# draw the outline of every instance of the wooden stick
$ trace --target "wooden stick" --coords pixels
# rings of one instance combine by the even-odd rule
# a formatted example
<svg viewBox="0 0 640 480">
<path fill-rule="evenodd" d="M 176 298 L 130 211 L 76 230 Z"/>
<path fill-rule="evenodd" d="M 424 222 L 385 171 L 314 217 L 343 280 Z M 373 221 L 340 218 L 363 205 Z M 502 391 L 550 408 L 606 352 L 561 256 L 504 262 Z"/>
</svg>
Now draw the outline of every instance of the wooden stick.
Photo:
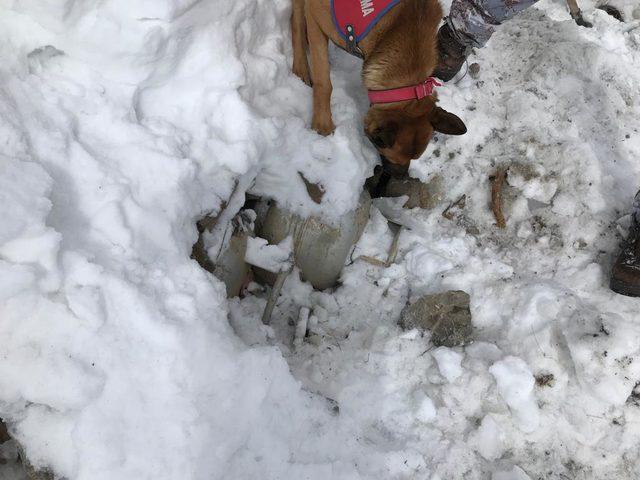
<svg viewBox="0 0 640 480">
<path fill-rule="evenodd" d="M 386 268 L 390 267 L 395 261 L 397 256 L 398 251 L 398 247 L 400 234 L 402 230 L 402 226 L 390 222 L 392 229 L 395 229 L 394 237 L 388 253 L 388 256 L 386 261 L 379 260 L 379 259 L 364 255 L 359 256 L 356 260 L 361 260 L 373 265 Z"/>
<path fill-rule="evenodd" d="M 277 276 L 274 284 L 272 288 L 265 307 L 262 318 L 262 323 L 266 325 L 270 325 L 272 313 L 278 299 L 283 286 L 287 276 L 291 273 L 292 269 L 288 269 L 288 270 L 280 272 Z"/>
<path fill-rule="evenodd" d="M 507 169 L 503 167 L 499 167 L 493 179 L 491 194 L 491 207 L 498 227 L 502 229 L 506 228 L 506 223 L 502 208 L 502 190 L 505 179 L 506 179 Z"/>
<path fill-rule="evenodd" d="M 455 208 L 459 208 L 461 209 L 465 207 L 466 201 L 466 194 L 463 194 L 459 199 L 454 202 L 450 203 L 448 207 L 443 211 L 442 216 L 449 220 L 454 220 L 454 213 L 450 211 Z"/>
</svg>

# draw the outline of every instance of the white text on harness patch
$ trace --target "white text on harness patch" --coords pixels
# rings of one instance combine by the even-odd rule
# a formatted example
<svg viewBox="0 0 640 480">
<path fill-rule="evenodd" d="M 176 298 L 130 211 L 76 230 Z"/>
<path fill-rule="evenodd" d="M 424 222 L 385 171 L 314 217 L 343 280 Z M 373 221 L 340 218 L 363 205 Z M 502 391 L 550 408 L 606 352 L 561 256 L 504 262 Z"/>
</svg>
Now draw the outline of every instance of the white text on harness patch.
<svg viewBox="0 0 640 480">
<path fill-rule="evenodd" d="M 363 18 L 374 12 L 373 0 L 360 0 Z"/>
</svg>

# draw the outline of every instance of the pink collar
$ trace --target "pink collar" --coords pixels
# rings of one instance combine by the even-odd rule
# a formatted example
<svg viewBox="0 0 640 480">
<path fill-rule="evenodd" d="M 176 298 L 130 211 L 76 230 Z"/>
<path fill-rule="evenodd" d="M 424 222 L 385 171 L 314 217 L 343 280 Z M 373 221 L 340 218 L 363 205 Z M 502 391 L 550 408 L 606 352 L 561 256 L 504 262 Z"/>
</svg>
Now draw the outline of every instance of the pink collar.
<svg viewBox="0 0 640 480">
<path fill-rule="evenodd" d="M 397 102 L 416 99 L 421 99 L 432 94 L 436 86 L 443 86 L 435 78 L 429 77 L 423 82 L 419 84 L 411 86 L 382 90 L 368 90 L 368 96 L 371 104 L 377 104 Z"/>
</svg>

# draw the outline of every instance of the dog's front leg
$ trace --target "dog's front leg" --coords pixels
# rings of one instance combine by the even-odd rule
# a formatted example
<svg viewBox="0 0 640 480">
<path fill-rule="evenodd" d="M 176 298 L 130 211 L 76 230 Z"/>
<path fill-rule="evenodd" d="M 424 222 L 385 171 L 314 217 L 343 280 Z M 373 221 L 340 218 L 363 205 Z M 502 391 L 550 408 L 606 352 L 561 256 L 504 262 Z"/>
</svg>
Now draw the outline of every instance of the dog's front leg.
<svg viewBox="0 0 640 480">
<path fill-rule="evenodd" d="M 292 69 L 293 73 L 303 80 L 307 85 L 311 86 L 311 79 L 307 56 L 307 41 L 305 13 L 305 0 L 292 0 L 293 4 L 291 21 L 293 54 L 293 64 Z"/>
<path fill-rule="evenodd" d="M 308 38 L 311 57 L 311 74 L 313 85 L 313 111 L 312 128 L 322 135 L 329 135 L 335 130 L 335 126 L 333 122 L 330 103 L 332 91 L 332 86 L 330 78 L 330 68 L 328 54 L 328 38 L 322 31 L 317 23 L 307 9 L 306 13 Z"/>
</svg>

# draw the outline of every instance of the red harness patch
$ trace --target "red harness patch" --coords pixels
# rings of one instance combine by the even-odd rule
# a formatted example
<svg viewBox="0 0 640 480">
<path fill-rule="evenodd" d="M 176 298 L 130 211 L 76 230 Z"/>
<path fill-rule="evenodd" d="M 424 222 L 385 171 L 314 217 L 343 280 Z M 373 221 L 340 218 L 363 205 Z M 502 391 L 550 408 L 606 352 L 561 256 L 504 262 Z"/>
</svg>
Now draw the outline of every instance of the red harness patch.
<svg viewBox="0 0 640 480">
<path fill-rule="evenodd" d="M 402 0 L 331 0 L 331 10 L 334 23 L 336 28 L 343 39 L 348 42 L 349 36 L 353 34 L 355 43 L 360 42 L 388 11 Z"/>
</svg>

